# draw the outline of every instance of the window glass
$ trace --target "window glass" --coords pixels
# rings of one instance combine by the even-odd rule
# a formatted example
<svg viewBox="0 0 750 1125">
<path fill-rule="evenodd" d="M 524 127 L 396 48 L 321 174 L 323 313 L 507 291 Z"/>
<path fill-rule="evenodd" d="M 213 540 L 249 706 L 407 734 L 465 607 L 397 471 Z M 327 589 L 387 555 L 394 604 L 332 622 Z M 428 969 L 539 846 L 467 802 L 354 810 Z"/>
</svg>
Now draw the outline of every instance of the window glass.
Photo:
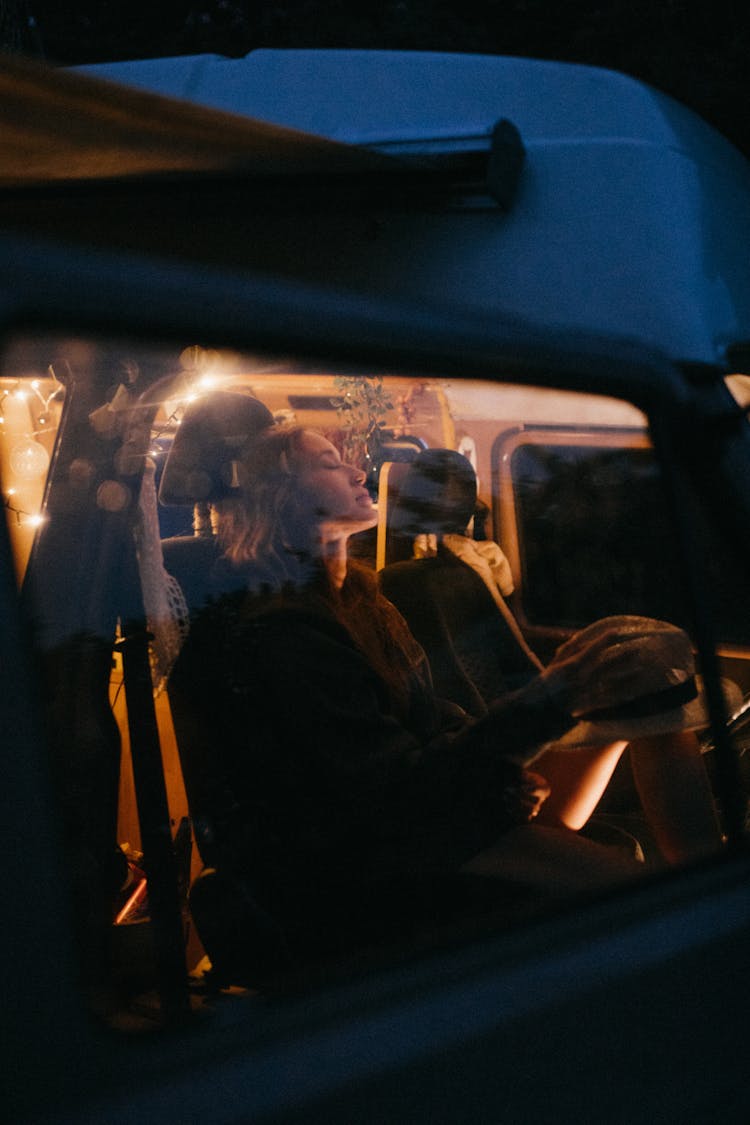
<svg viewBox="0 0 750 1125">
<path fill-rule="evenodd" d="M 623 702 L 621 682 L 598 664 L 596 634 L 579 635 L 574 676 L 554 662 L 560 644 L 610 615 L 656 618 L 690 632 L 692 616 L 671 512 L 644 415 L 625 402 L 563 391 L 359 370 L 287 357 L 51 337 L 17 339 L 6 350 L 0 372 L 0 472 L 21 595 L 33 625 L 49 718 L 51 768 L 61 801 L 74 917 L 86 991 L 97 1012 L 118 1026 L 157 1026 L 166 1009 L 225 991 L 263 992 L 268 984 L 423 949 L 446 938 L 523 924 L 543 911 L 578 908 L 587 897 L 720 849 L 722 809 L 713 792 L 712 751 L 689 635 L 626 623 L 633 666 L 650 674 Z M 748 626 L 728 594 L 723 603 L 721 664 L 731 711 L 750 687 Z M 690 794 L 674 826 L 664 788 Z M 736 565 L 712 552 L 717 582 Z"/>
<path fill-rule="evenodd" d="M 524 612 L 530 624 L 555 625 L 567 614 L 567 624 L 573 627 L 616 612 L 638 613 L 674 621 L 687 628 L 690 620 L 674 529 L 669 514 L 659 466 L 643 430 L 603 433 L 595 439 L 570 428 L 553 432 L 534 429 L 499 441 L 498 454 L 512 482 L 513 512 L 504 516 L 515 526 L 519 547 L 518 565 L 524 576 Z M 708 574 L 717 613 L 719 639 L 728 645 L 743 645 L 750 634 L 750 611 L 743 596 L 743 568 L 725 548 L 707 520 L 696 511 L 690 537 L 708 561 Z"/>
</svg>

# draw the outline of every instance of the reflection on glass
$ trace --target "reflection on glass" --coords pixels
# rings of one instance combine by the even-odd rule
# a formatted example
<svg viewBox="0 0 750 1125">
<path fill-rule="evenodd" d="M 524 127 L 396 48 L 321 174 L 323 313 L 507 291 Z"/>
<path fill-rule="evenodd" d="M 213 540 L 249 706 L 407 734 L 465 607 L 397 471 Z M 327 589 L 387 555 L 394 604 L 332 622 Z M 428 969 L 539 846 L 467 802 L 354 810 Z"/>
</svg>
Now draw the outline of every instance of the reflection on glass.
<svg viewBox="0 0 750 1125">
<path fill-rule="evenodd" d="M 567 675 L 547 675 L 560 643 L 605 616 L 629 614 L 690 626 L 672 525 L 645 417 L 629 403 L 564 391 L 316 365 L 285 357 L 53 337 L 14 341 L 0 370 L 0 475 L 18 573 L 44 670 L 54 777 L 61 798 L 84 983 L 97 1011 L 119 1024 L 138 1010 L 148 1023 L 186 1004 L 185 966 L 206 986 L 262 987 L 264 978 L 349 958 L 344 933 L 371 955 L 451 934 L 468 918 L 499 929 L 718 846 L 721 826 L 712 803 L 710 742 L 697 754 L 698 725 L 656 728 L 647 709 L 638 727 L 616 713 L 609 740 L 571 742 L 566 723 L 533 725 L 550 705 L 549 681 L 571 693 Z M 525 772 L 494 789 L 447 767 L 436 782 L 434 736 L 447 714 L 434 698 L 415 639 L 430 658 L 433 682 L 461 730 L 482 726 L 498 698 L 525 691 L 525 713 L 495 732 L 500 749 L 523 737 Z M 298 426 L 262 482 L 278 520 L 238 568 L 231 556 L 270 432 Z M 722 663 L 735 707 L 750 686 L 750 628 L 742 612 L 722 618 Z M 533 883 L 530 858 L 510 846 L 509 805 L 540 842 L 535 871 L 557 870 L 540 827 L 574 840 L 554 887 Z M 671 768 L 683 772 L 690 748 L 689 826 L 682 834 L 665 827 L 658 792 Z M 242 613 L 272 629 L 264 597 L 287 597 L 296 588 L 284 626 L 258 654 Z M 338 591 L 346 561 L 328 562 L 345 538 L 365 600 L 345 606 Z M 691 679 L 690 640 L 671 661 L 680 689 Z M 376 600 L 378 583 L 405 617 L 410 633 Z M 325 616 L 327 646 L 310 640 L 309 617 Z M 595 712 L 602 723 L 607 701 L 589 696 L 576 715 Z M 341 492 L 367 519 L 327 507 Z M 378 915 L 364 911 L 365 871 L 378 875 L 367 888 Z M 598 789 L 580 779 L 596 754 Z M 401 659 L 409 665 L 408 689 L 391 674 Z M 381 726 L 399 744 L 367 742 Z M 732 576 L 731 563 L 714 551 L 712 566 Z M 694 701 L 671 698 L 668 711 L 682 714 Z M 306 558 L 319 587 L 299 578 Z M 199 878 L 205 864 L 220 872 L 219 882 Z M 298 629 L 299 602 L 304 603 L 308 632 Z M 643 746 L 658 733 L 660 758 Z M 287 552 L 284 582 L 273 569 Z M 497 899 L 498 885 L 517 890 Z"/>
</svg>

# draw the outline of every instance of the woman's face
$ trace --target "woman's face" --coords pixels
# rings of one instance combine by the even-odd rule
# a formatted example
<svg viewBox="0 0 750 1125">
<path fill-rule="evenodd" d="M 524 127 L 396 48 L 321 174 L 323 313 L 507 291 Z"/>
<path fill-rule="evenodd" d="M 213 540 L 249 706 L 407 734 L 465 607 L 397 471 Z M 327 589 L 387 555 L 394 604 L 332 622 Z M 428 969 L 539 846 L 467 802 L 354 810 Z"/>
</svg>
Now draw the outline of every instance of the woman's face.
<svg viewBox="0 0 750 1125">
<path fill-rule="evenodd" d="M 343 462 L 336 448 L 323 436 L 312 431 L 305 431 L 301 436 L 295 458 L 298 478 L 302 490 L 320 521 L 351 521 L 372 523 L 377 516 L 369 494 L 364 484 L 366 477 L 363 471 Z"/>
</svg>

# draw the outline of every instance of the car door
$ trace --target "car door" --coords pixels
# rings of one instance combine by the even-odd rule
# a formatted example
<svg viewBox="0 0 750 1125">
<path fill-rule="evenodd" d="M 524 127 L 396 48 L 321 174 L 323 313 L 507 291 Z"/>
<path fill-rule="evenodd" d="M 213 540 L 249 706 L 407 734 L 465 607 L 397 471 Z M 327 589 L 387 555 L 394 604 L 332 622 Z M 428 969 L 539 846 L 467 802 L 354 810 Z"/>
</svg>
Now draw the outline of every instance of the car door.
<svg viewBox="0 0 750 1125">
<path fill-rule="evenodd" d="M 244 276 L 9 241 L 5 253 L 18 264 L 5 301 L 4 393 L 47 397 L 63 384 L 59 437 L 47 451 L 51 469 L 29 510 L 4 491 L 8 526 L 25 534 L 27 517 L 51 515 L 28 549 L 31 580 L 19 595 L 23 550 L 3 532 L 3 711 L 6 806 L 2 827 L 9 908 L 4 933 L 8 986 L 3 1012 L 8 1064 L 7 1101 L 13 1120 L 128 1120 L 208 1114 L 212 1120 L 491 1120 L 502 1114 L 539 1120 L 706 1116 L 721 1097 L 724 1119 L 740 1119 L 744 1108 L 742 1051 L 749 902 L 739 761 L 726 735 L 715 608 L 703 550 L 692 550 L 695 511 L 717 527 L 740 564 L 747 549 L 747 427 L 717 372 L 697 383 L 664 358 L 620 341 L 559 339 L 534 325 L 512 326 L 443 309 L 413 308 Z M 186 974 L 177 881 L 159 727 L 154 711 L 140 587 L 133 580 L 132 516 L 157 415 L 145 384 L 119 417 L 114 402 L 133 374 L 121 359 L 171 357 L 197 338 L 255 356 L 256 372 L 293 353 L 304 364 L 364 373 L 380 368 L 415 377 L 486 382 L 488 389 L 505 386 L 613 396 L 634 405 L 647 419 L 676 537 L 685 605 L 708 690 L 729 849 L 633 887 L 598 894 L 500 932 L 470 929 L 419 949 L 404 947 L 377 957 L 364 974 L 336 972 L 273 999 L 244 994 L 197 1004 Z M 92 851 L 99 861 L 114 836 L 113 775 L 128 731 L 144 753 L 145 771 L 136 785 L 152 882 L 164 888 L 153 895 L 156 1000 L 120 1024 L 102 1021 L 102 997 L 85 977 L 97 936 L 70 872 L 93 884 L 79 856 Z M 131 662 L 134 684 L 124 728 L 109 705 L 112 652 Z M 57 404 L 36 399 L 15 465 L 30 472 L 41 464 L 39 415 Z M 81 779 L 99 770 L 93 801 L 70 776 L 85 751 Z M 96 430 L 103 411 L 116 413 L 112 429 Z M 77 361 L 73 377 L 55 364 Z"/>
</svg>

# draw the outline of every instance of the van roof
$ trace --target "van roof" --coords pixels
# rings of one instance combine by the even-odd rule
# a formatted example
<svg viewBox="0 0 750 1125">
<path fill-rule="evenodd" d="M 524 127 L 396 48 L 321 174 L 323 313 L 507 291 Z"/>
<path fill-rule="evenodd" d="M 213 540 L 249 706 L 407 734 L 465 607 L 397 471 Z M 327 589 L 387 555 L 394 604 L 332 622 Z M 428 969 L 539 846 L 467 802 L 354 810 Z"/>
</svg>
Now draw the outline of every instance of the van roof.
<svg viewBox="0 0 750 1125">
<path fill-rule="evenodd" d="M 686 108 L 636 80 L 600 68 L 520 58 L 385 51 L 313 50 L 257 50 L 241 60 L 202 56 L 99 65 L 87 68 L 89 73 L 345 142 L 393 152 L 459 149 L 488 134 L 499 117 L 509 118 L 519 129 L 528 158 L 524 183 L 511 215 L 501 224 L 476 221 L 450 250 L 445 223 L 430 256 L 434 268 L 420 272 L 418 292 L 413 278 L 394 279 L 403 295 L 461 301 L 522 316 L 536 315 L 556 326 L 635 336 L 682 360 L 725 363 L 727 345 L 750 339 L 750 175 L 747 161 L 719 134 Z"/>
<path fill-rule="evenodd" d="M 90 75 L 236 115 L 264 123 L 339 142 L 392 155 L 460 152 L 489 146 L 492 127 L 504 117 L 519 129 L 526 157 L 518 194 L 507 213 L 493 206 L 409 214 L 392 223 L 376 247 L 350 238 L 333 255 L 310 245 L 306 257 L 310 278 L 378 295 L 493 311 L 565 330 L 634 338 L 681 361 L 726 364 L 728 347 L 750 339 L 750 165 L 724 138 L 684 107 L 632 78 L 597 68 L 519 58 L 406 52 L 258 50 L 239 60 L 204 55 L 103 64 L 77 69 Z M 292 170 L 296 144 L 302 157 L 306 139 L 287 134 Z M 296 269 L 291 248 L 284 272 Z"/>
<path fill-rule="evenodd" d="M 77 70 L 173 97 L 291 127 L 352 144 L 382 145 L 487 135 L 500 116 L 511 118 L 529 144 L 591 140 L 646 143 L 681 148 L 708 159 L 712 149 L 722 163 L 729 158 L 728 145 L 692 112 L 648 86 L 619 73 L 595 67 L 526 58 L 406 51 L 257 49 L 241 59 L 209 55 L 183 56 L 88 65 Z"/>
</svg>

